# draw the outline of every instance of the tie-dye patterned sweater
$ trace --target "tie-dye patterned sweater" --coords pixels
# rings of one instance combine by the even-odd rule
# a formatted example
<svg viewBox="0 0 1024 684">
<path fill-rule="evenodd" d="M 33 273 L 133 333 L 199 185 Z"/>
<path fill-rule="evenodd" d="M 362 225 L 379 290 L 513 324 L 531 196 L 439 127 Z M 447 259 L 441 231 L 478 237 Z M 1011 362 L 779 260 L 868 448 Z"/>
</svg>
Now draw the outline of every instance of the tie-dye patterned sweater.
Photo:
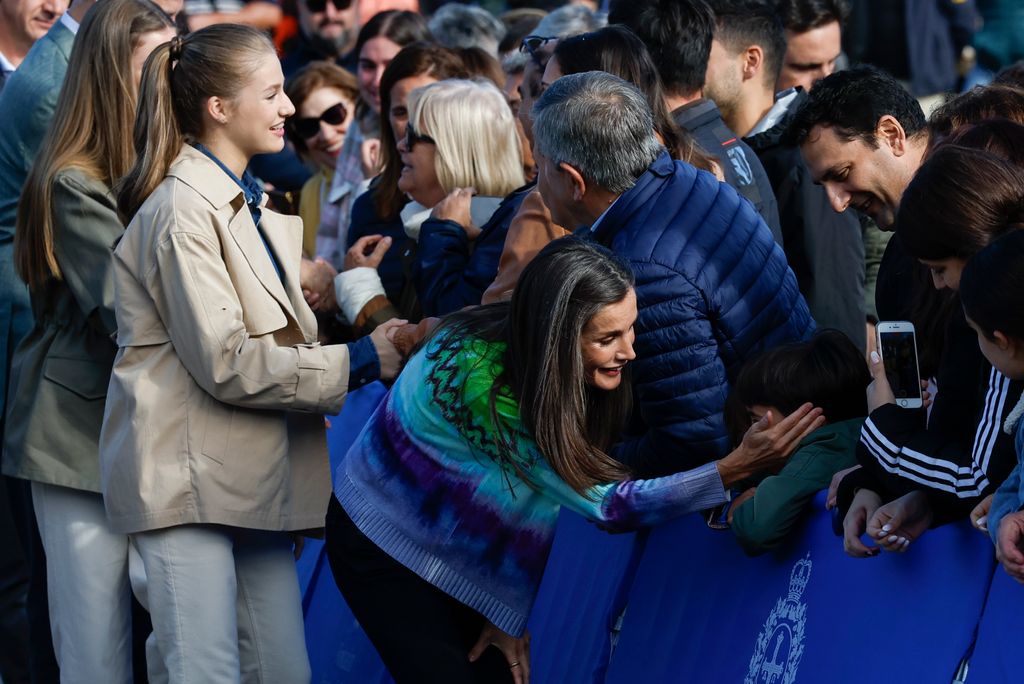
<svg viewBox="0 0 1024 684">
<path fill-rule="evenodd" d="M 523 633 L 548 557 L 560 507 L 564 505 L 613 532 L 651 525 L 724 502 L 722 481 L 714 464 L 660 479 L 627 481 L 593 487 L 588 498 L 577 493 L 561 479 L 538 452 L 534 440 L 525 432 L 516 402 L 507 391 L 497 396 L 498 414 L 515 443 L 518 462 L 529 484 L 508 463 L 502 464 L 491 419 L 492 387 L 500 374 L 504 345 L 469 339 L 451 350 L 441 335 L 412 358 L 339 467 L 334 486 L 336 496 L 357 527 L 382 550 L 438 588 L 477 611 L 502 630 L 517 637 Z"/>
</svg>

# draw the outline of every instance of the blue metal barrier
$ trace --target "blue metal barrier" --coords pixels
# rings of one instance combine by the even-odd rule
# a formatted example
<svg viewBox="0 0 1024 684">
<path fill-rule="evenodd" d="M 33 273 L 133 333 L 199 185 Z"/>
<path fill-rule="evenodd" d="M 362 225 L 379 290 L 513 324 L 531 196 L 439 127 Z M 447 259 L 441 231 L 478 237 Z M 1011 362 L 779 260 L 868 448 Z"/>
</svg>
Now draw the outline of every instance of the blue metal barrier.
<svg viewBox="0 0 1024 684">
<path fill-rule="evenodd" d="M 603 681 L 610 655 L 612 627 L 624 604 L 635 568 L 642 550 L 642 538 L 635 534 L 612 535 L 599 529 L 573 512 L 563 509 L 560 515 L 553 547 L 529 624 L 532 637 L 531 660 L 531 680 L 538 683 L 587 684 Z"/>
<path fill-rule="evenodd" d="M 700 518 L 693 515 L 653 530 L 635 577 L 621 637 L 608 671 L 608 683 L 731 682 L 750 684 L 792 684 L 799 673 L 799 681 L 861 684 L 865 682 L 948 682 L 973 641 L 994 566 L 990 542 L 963 522 L 927 532 L 906 554 L 883 554 L 877 558 L 855 559 L 846 556 L 823 507 L 824 493 L 820 494 L 804 527 L 780 553 L 747 559 L 728 532 L 711 532 Z"/>
<path fill-rule="evenodd" d="M 392 681 L 378 655 L 346 605 L 334 582 L 322 540 L 308 540 L 297 565 L 303 600 L 307 645 L 314 684 L 388 684 Z M 327 436 L 332 475 L 372 413 L 386 394 L 386 388 L 380 383 L 373 383 L 350 393 L 340 414 L 329 418 L 330 425 Z"/>
<path fill-rule="evenodd" d="M 1001 568 L 996 568 L 982 617 L 978 628 L 977 643 L 971 657 L 966 681 L 972 684 L 1016 684 L 1024 678 L 1021 671 L 1022 666 L 1020 645 L 1021 641 L 1021 621 L 1024 614 L 1024 587 L 1008 576 Z"/>
</svg>

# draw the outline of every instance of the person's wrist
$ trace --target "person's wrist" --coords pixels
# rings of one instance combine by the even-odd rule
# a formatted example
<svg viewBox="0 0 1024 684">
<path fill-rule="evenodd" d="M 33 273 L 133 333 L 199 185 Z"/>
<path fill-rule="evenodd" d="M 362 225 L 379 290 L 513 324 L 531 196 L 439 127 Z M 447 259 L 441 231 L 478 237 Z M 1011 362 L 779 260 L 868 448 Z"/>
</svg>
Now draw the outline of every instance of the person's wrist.
<svg viewBox="0 0 1024 684">
<path fill-rule="evenodd" d="M 716 467 L 718 471 L 724 487 L 728 489 L 737 482 L 751 475 L 751 472 L 742 468 L 737 464 L 738 456 L 744 447 L 740 446 L 728 455 L 716 462 Z"/>
</svg>

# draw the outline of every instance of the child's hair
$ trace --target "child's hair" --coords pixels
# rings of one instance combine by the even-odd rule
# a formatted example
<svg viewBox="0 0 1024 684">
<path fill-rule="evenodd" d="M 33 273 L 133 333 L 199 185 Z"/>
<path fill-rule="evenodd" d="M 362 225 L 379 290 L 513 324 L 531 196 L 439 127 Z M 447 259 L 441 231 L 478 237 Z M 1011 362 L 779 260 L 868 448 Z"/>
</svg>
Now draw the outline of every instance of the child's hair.
<svg viewBox="0 0 1024 684">
<path fill-rule="evenodd" d="M 986 247 L 968 261 L 961 275 L 959 294 L 966 316 L 972 320 L 985 336 L 991 340 L 996 329 L 1011 338 L 1024 339 L 1024 308 L 1021 304 L 1021 298 L 1024 291 L 1024 230 L 1012 230 Z"/>
<path fill-rule="evenodd" d="M 218 24 L 207 27 L 158 47 L 152 53 L 144 66 L 134 130 L 135 164 L 116 189 L 118 209 L 126 224 L 161 181 L 184 143 L 197 140 L 203 133 L 203 107 L 210 97 L 235 98 L 264 57 L 275 56 L 274 46 L 265 34 L 253 28 L 235 24 Z"/>
<path fill-rule="evenodd" d="M 734 442 L 739 443 L 750 424 L 746 408 L 757 405 L 774 407 L 787 416 L 808 401 L 822 409 L 826 419 L 831 423 L 867 416 L 866 388 L 871 379 L 866 362 L 860 350 L 840 331 L 822 328 L 809 340 L 792 343 L 776 347 L 753 358 L 742 367 L 730 395 L 727 416 L 728 427 Z"/>
</svg>

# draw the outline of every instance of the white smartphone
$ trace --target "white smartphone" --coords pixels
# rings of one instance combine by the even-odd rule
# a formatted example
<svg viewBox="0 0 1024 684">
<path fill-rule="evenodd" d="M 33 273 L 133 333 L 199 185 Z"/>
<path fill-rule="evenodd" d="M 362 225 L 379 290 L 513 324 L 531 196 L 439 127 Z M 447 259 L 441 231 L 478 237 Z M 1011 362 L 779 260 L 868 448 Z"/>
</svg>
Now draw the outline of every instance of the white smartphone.
<svg viewBox="0 0 1024 684">
<path fill-rule="evenodd" d="M 888 379 L 898 406 L 905 408 L 922 408 L 922 400 L 915 331 L 913 324 L 906 321 L 878 322 L 876 327 L 878 342 L 877 348 L 882 358 Z"/>
</svg>

